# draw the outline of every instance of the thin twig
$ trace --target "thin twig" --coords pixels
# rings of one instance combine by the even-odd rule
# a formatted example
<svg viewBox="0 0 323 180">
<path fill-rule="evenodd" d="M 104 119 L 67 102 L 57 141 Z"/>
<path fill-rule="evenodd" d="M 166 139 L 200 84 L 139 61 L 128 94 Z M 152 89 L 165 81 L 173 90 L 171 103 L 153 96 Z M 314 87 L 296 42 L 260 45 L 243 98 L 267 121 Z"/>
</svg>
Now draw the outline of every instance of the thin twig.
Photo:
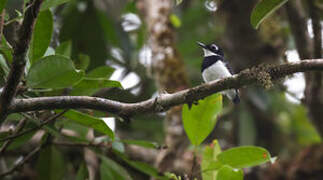
<svg viewBox="0 0 323 180">
<path fill-rule="evenodd" d="M 5 172 L 1 173 L 0 172 L 0 177 L 4 177 L 11 174 L 16 171 L 20 168 L 26 163 L 35 155 L 40 151 L 42 146 L 39 146 L 36 148 L 28 154 L 24 157 L 26 158 L 24 158 L 12 167 L 12 168 Z"/>
<path fill-rule="evenodd" d="M 17 135 L 23 128 L 25 125 L 27 119 L 25 118 L 21 120 L 20 120 L 18 124 L 13 133 L 13 135 Z M 0 156 L 4 153 L 7 148 L 12 142 L 12 140 L 8 140 L 1 146 L 0 151 Z"/>
<path fill-rule="evenodd" d="M 52 144 L 62 146 L 79 147 L 85 147 L 102 148 L 111 148 L 113 144 L 105 142 L 95 143 L 89 142 L 88 144 L 87 142 L 81 143 L 83 142 L 77 143 L 67 142 L 59 141 L 55 141 L 53 142 L 52 143 Z"/>
<path fill-rule="evenodd" d="M 31 2 L 31 5 L 26 11 L 22 25 L 19 30 L 18 36 L 18 40 L 14 47 L 13 60 L 11 68 L 7 80 L 0 97 L 0 124 L 7 117 L 8 109 L 16 93 L 18 85 L 20 81 L 25 69 L 26 59 L 26 55 L 31 39 L 34 25 L 40 9 L 41 3 L 42 5 L 43 0 L 35 0 Z"/>
<path fill-rule="evenodd" d="M 17 138 L 33 131 L 41 129 L 42 127 L 50 123 L 55 121 L 57 118 L 61 117 L 64 113 L 68 111 L 69 110 L 65 110 L 61 112 L 57 114 L 56 114 L 48 119 L 49 120 L 46 120 L 39 124 L 37 127 L 31 128 L 22 132 L 6 137 L 2 139 L 0 139 L 0 143 L 4 141 L 11 140 Z"/>
<path fill-rule="evenodd" d="M 268 75 L 269 81 L 278 79 L 297 72 L 314 71 L 323 71 L 323 59 L 313 59 L 309 60 L 303 60 L 298 62 L 282 64 L 282 65 L 261 66 L 253 68 L 250 70 L 245 70 L 231 77 L 220 80 L 207 83 L 188 89 L 183 90 L 172 94 L 163 94 L 158 97 L 156 102 L 156 98 L 152 98 L 138 103 L 124 103 L 103 98 L 83 96 L 67 96 L 47 97 L 43 97 L 24 99 L 15 99 L 9 108 L 9 113 L 35 111 L 39 110 L 60 109 L 78 109 L 82 108 L 89 109 L 94 109 L 109 112 L 126 118 L 138 114 L 160 112 L 165 111 L 174 106 L 199 100 L 210 95 L 227 89 L 240 88 L 244 86 L 254 84 L 259 81 L 259 72 L 262 72 Z"/>
</svg>

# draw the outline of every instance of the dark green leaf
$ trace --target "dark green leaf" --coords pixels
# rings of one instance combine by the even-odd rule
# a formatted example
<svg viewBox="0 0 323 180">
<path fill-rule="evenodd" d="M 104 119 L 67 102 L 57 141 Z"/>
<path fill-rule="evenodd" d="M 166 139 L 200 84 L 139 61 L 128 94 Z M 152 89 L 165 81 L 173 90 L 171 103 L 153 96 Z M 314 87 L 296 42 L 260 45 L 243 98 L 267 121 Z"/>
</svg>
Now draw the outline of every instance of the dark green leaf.
<svg viewBox="0 0 323 180">
<path fill-rule="evenodd" d="M 112 139 L 114 139 L 114 133 L 105 123 L 102 119 L 85 114 L 74 110 L 68 110 L 64 115 L 65 117 L 70 119 L 82 125 L 93 128 L 93 129 L 97 130 L 97 131 L 107 135 Z"/>
<path fill-rule="evenodd" d="M 48 9 L 52 7 L 54 7 L 67 2 L 71 0 L 45 0 L 42 5 L 41 7 L 41 11 L 47 10 Z"/>
<path fill-rule="evenodd" d="M 220 168 L 222 164 L 218 161 L 217 160 L 217 156 L 220 152 L 221 154 L 221 148 L 217 140 L 214 140 L 211 145 L 207 146 L 205 146 L 203 154 L 203 157 L 201 165 L 202 172 L 202 176 L 204 180 L 212 180 L 216 178 L 217 172 L 216 170 Z"/>
<path fill-rule="evenodd" d="M 309 120 L 308 117 L 307 111 L 305 107 L 301 105 L 299 105 L 294 108 L 292 113 L 290 113 L 291 115 L 291 123 L 290 125 L 293 131 L 293 135 L 301 145 L 308 145 L 321 143 L 321 139 L 319 134 L 317 130 Z"/>
<path fill-rule="evenodd" d="M 157 143 L 155 142 L 150 142 L 141 140 L 122 140 L 121 142 L 128 144 L 136 145 L 139 146 L 147 148 L 158 149 L 162 147 Z"/>
<path fill-rule="evenodd" d="M 253 10 L 251 14 L 251 23 L 253 27 L 257 29 L 264 19 L 266 18 L 285 3 L 289 0 L 261 0 L 256 6 Z"/>
<path fill-rule="evenodd" d="M 192 105 L 191 110 L 186 103 L 183 107 L 183 113 L 182 111 L 183 120 L 183 125 L 186 133 L 192 144 L 197 146 L 198 145 L 206 138 L 213 129 L 217 121 L 217 115 L 221 112 L 222 108 L 222 96 L 219 94 L 214 94 L 210 96 L 198 101 L 198 105 Z"/>
<path fill-rule="evenodd" d="M 226 165 L 219 169 L 219 170 L 217 174 L 216 179 L 221 180 L 243 180 L 243 171 L 240 169 L 235 169 L 229 166 Z"/>
<path fill-rule="evenodd" d="M 108 78 L 106 79 L 110 78 L 110 77 L 113 73 L 115 69 L 111 67 L 107 66 L 101 66 L 99 67 L 94 69 L 88 73 L 87 72 L 86 77 L 91 78 Z"/>
<path fill-rule="evenodd" d="M 100 171 L 101 179 L 104 180 L 112 179 L 115 180 L 131 180 L 132 178 L 124 168 L 114 161 L 104 156 L 99 156 L 101 159 Z"/>
<path fill-rule="evenodd" d="M 70 41 L 66 41 L 62 43 L 56 48 L 55 53 L 58 54 L 66 56 L 70 58 L 71 58 L 72 50 L 72 42 Z"/>
<path fill-rule="evenodd" d="M 34 88 L 54 88 L 52 89 L 64 88 L 72 86 L 81 80 L 84 74 L 83 70 L 82 72 L 75 69 L 72 61 L 64 56 L 58 55 L 54 55 L 52 56 L 48 56 L 43 58 L 32 66 L 29 71 L 27 77 L 27 86 Z"/>
<path fill-rule="evenodd" d="M 0 3 L 0 13 L 2 13 L 2 11 L 5 7 L 7 2 L 7 0 L 1 0 Z"/>
<path fill-rule="evenodd" d="M 7 41 L 4 36 L 1 37 L 0 52 L 8 62 L 12 62 L 12 58 L 13 50 L 12 48 Z"/>
<path fill-rule="evenodd" d="M 72 53 L 72 57 L 78 57 L 79 54 L 85 54 L 89 56 L 91 60 L 91 62 L 88 69 L 92 69 L 101 65 L 105 65 L 108 55 L 106 40 L 104 37 L 104 31 L 101 26 L 97 13 L 98 9 L 94 5 L 94 1 L 81 1 L 86 7 L 83 12 L 78 9 L 79 1 L 71 1 L 64 9 L 62 13 L 62 25 L 59 38 L 61 42 L 71 40 L 73 47 Z"/>
<path fill-rule="evenodd" d="M 269 153 L 266 149 L 260 147 L 250 146 L 242 146 L 240 147 L 232 148 L 228 150 L 224 151 L 217 156 L 217 159 L 223 164 L 229 165 L 230 166 L 234 168 L 243 168 L 250 167 L 262 164 L 267 162 L 270 161 L 271 157 Z"/>
<path fill-rule="evenodd" d="M 83 78 L 83 80 L 79 83 L 73 87 L 73 89 L 70 94 L 71 95 L 88 95 L 88 96 L 92 95 L 97 91 L 102 88 L 115 87 L 123 88 L 122 87 L 119 81 L 108 80 L 103 78 Z"/>
<path fill-rule="evenodd" d="M 4 57 L 0 54 L 0 64 L 1 70 L 3 73 L 5 77 L 9 74 L 9 68 L 6 61 Z"/>
<path fill-rule="evenodd" d="M 88 179 L 88 171 L 86 166 L 84 162 L 80 165 L 80 166 L 77 173 L 76 178 L 76 180 L 83 180 Z"/>
<path fill-rule="evenodd" d="M 113 152 L 116 154 L 127 163 L 134 168 L 146 174 L 161 180 L 167 179 L 166 177 L 162 175 L 153 167 L 145 163 L 137 161 L 130 160 L 127 156 L 119 152 L 115 151 Z"/>
<path fill-rule="evenodd" d="M 34 131 L 30 132 L 26 134 L 24 134 L 24 135 L 14 139 L 14 141 L 9 145 L 8 150 L 11 150 L 16 149 L 20 147 L 29 141 L 33 136 L 36 132 L 37 131 Z"/>
<path fill-rule="evenodd" d="M 74 62 L 77 69 L 81 69 L 85 71 L 86 71 L 90 64 L 90 57 L 87 55 L 80 53 L 78 56 L 78 57 Z"/>
<path fill-rule="evenodd" d="M 65 174 L 65 169 L 66 162 L 64 162 L 63 156 L 60 151 L 59 151 L 53 146 L 46 146 L 45 148 L 41 150 L 37 163 L 36 167 L 38 175 L 37 174 L 37 179 L 42 180 L 44 179 L 49 180 L 62 180 Z"/>
<path fill-rule="evenodd" d="M 40 12 L 35 25 L 32 39 L 29 51 L 29 59 L 32 65 L 35 62 L 44 55 L 50 43 L 52 35 L 53 29 L 53 19 L 51 11 L 48 10 Z"/>
<path fill-rule="evenodd" d="M 106 15 L 106 13 L 99 11 L 98 10 L 97 15 L 98 19 L 100 24 L 102 27 L 104 34 L 104 36 L 108 43 L 113 44 L 111 45 L 118 46 L 119 44 L 119 42 L 117 30 L 115 23 L 111 18 Z"/>
</svg>

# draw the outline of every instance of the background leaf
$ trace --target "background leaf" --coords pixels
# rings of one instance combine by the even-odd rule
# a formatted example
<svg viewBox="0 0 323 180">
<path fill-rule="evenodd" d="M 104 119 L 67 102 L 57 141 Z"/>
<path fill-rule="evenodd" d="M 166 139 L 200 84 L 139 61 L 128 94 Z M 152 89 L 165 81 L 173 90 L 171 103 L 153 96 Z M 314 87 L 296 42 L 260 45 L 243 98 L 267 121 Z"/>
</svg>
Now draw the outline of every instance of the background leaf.
<svg viewBox="0 0 323 180">
<path fill-rule="evenodd" d="M 101 179 L 104 180 L 112 179 L 115 180 L 130 180 L 132 179 L 128 172 L 121 166 L 119 164 L 112 160 L 104 156 L 99 156 L 101 159 L 100 171 Z"/>
<path fill-rule="evenodd" d="M 72 53 L 72 42 L 70 41 L 66 41 L 62 43 L 56 48 L 55 53 L 56 54 L 58 54 L 66 56 L 70 58 Z"/>
<path fill-rule="evenodd" d="M 47 10 L 48 9 L 52 7 L 54 7 L 67 2 L 71 0 L 45 0 L 42 5 L 41 7 L 41 11 Z"/>
<path fill-rule="evenodd" d="M 109 80 L 102 78 L 83 78 L 83 80 L 74 86 L 72 91 L 71 91 L 70 95 L 85 95 L 90 96 L 94 94 L 97 91 L 102 88 L 104 88 L 117 87 L 122 88 L 121 83 L 117 81 Z"/>
<path fill-rule="evenodd" d="M 206 138 L 213 129 L 215 125 L 217 120 L 216 119 L 218 114 L 221 112 L 222 108 L 222 95 L 218 94 L 214 94 L 210 96 L 209 96 L 202 100 L 198 100 L 198 105 L 192 105 L 191 109 L 189 109 L 188 105 L 184 104 L 182 114 L 183 121 L 183 125 L 186 133 L 192 144 L 197 146 L 198 145 Z"/>
<path fill-rule="evenodd" d="M 88 178 L 88 171 L 86 166 L 84 162 L 80 165 L 80 166 L 79 168 L 76 176 L 76 180 L 83 180 Z"/>
<path fill-rule="evenodd" d="M 50 180 L 59 180 L 63 179 L 65 172 L 65 163 L 63 157 L 63 156 L 60 151 L 59 151 L 53 146 L 48 146 L 41 150 L 36 166 L 38 175 L 37 179 L 41 180 L 45 179 Z"/>
<path fill-rule="evenodd" d="M 253 10 L 251 14 L 251 23 L 253 27 L 257 29 L 262 21 L 270 15 L 281 6 L 289 0 L 261 0 L 256 6 Z"/>
<path fill-rule="evenodd" d="M 159 173 L 158 170 L 148 164 L 138 161 L 129 160 L 127 156 L 119 152 L 115 151 L 113 152 L 117 155 L 127 163 L 134 168 L 146 174 L 161 180 L 167 179 L 167 178 Z"/>
<path fill-rule="evenodd" d="M 121 142 L 128 144 L 136 145 L 139 146 L 147 148 L 157 149 L 161 148 L 161 144 L 160 146 L 159 144 L 155 142 L 151 142 L 142 140 L 122 140 Z"/>
<path fill-rule="evenodd" d="M 51 88 L 56 89 L 69 87 L 75 84 L 81 80 L 84 74 L 83 70 L 82 72 L 75 69 L 72 61 L 64 56 L 58 55 L 48 56 L 43 58 L 38 62 L 31 66 L 30 70 L 27 76 L 27 86 L 33 88 Z"/>
<path fill-rule="evenodd" d="M 52 14 L 50 10 L 46 10 L 39 13 L 38 17 L 35 24 L 33 35 L 29 51 L 29 59 L 32 65 L 35 62 L 44 55 L 50 43 L 52 35 L 53 29 L 53 19 Z"/>
<path fill-rule="evenodd" d="M 260 147 L 252 146 L 239 146 L 241 147 L 232 148 L 228 150 L 224 151 L 217 156 L 217 159 L 222 163 L 230 166 L 234 168 L 243 168 L 250 167 L 258 165 L 265 163 L 269 161 L 271 157 L 269 152 L 265 149 Z"/>
<path fill-rule="evenodd" d="M 1 39 L 0 52 L 8 62 L 12 62 L 12 58 L 13 50 L 9 44 L 4 36 L 2 36 Z"/>
<path fill-rule="evenodd" d="M 115 70 L 114 68 L 107 66 L 101 66 L 99 67 L 94 69 L 88 73 L 87 72 L 86 77 L 91 78 L 110 78 L 110 77 L 113 73 Z"/>
<path fill-rule="evenodd" d="M 63 116 L 74 121 L 82 125 L 93 128 L 94 129 L 97 131 L 107 135 L 112 139 L 114 139 L 114 133 L 105 123 L 102 119 L 85 114 L 74 110 L 68 110 Z"/>
<path fill-rule="evenodd" d="M 6 5 L 7 1 L 8 0 L 1 0 L 0 5 L 0 12 L 1 14 Z"/>
</svg>

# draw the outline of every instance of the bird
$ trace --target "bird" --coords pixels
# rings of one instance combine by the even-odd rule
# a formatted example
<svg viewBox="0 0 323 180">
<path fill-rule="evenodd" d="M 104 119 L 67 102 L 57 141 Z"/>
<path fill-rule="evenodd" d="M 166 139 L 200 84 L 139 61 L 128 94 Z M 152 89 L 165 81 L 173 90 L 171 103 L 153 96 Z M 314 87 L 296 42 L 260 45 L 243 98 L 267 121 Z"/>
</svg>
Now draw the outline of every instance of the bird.
<svg viewBox="0 0 323 180">
<path fill-rule="evenodd" d="M 224 58 L 224 54 L 222 49 L 214 43 L 208 44 L 207 45 L 203 43 L 199 42 L 197 42 L 198 45 L 202 47 L 204 53 L 204 57 L 201 68 L 201 71 L 204 82 L 208 82 L 216 80 L 219 80 L 223 78 L 231 77 L 233 74 L 233 72 L 227 61 Z M 238 104 L 240 102 L 239 91 L 236 89 L 231 89 L 223 91 L 220 93 L 223 94 L 227 96 L 234 104 Z"/>
</svg>

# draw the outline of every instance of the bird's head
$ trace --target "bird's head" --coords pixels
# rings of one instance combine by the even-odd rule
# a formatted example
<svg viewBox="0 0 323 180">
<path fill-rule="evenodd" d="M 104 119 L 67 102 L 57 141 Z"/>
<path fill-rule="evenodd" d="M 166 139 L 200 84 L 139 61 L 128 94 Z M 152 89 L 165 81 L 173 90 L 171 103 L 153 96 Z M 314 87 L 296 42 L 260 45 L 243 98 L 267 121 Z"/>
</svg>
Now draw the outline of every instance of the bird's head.
<svg viewBox="0 0 323 180">
<path fill-rule="evenodd" d="M 221 48 L 214 43 L 206 45 L 204 43 L 198 42 L 196 43 L 203 48 L 205 58 L 206 56 L 210 56 L 215 55 L 222 56 L 223 58 L 224 54 Z"/>
</svg>

